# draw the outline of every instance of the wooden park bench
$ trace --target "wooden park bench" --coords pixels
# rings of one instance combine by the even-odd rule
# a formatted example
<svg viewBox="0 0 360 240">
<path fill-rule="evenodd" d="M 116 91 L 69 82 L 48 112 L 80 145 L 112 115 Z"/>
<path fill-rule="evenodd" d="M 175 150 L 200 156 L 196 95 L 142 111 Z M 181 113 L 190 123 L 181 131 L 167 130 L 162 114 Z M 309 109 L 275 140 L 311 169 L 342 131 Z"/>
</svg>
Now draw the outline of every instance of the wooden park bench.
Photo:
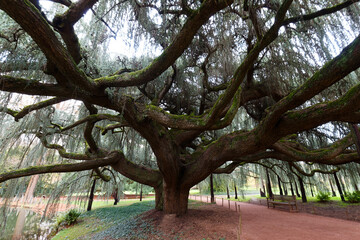
<svg viewBox="0 0 360 240">
<path fill-rule="evenodd" d="M 275 205 L 285 205 L 289 206 L 290 210 L 290 212 L 296 211 L 297 213 L 298 209 L 296 200 L 296 196 L 294 195 L 274 195 L 271 197 L 267 198 L 267 203 L 268 209 L 271 205 L 274 209 L 275 207 Z M 295 211 L 294 209 L 295 206 Z"/>
</svg>

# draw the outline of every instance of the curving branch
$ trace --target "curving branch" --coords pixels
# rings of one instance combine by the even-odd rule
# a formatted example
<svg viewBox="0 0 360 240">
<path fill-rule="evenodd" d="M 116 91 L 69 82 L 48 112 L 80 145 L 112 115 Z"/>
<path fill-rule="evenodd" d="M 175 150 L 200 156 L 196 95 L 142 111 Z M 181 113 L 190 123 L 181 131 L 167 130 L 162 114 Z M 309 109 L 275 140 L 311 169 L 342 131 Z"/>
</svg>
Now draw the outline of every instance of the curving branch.
<svg viewBox="0 0 360 240">
<path fill-rule="evenodd" d="M 293 173 L 295 172 L 291 169 L 294 168 L 301 174 L 305 176 L 311 177 L 314 176 L 315 173 L 328 174 L 333 174 L 341 170 L 341 169 L 337 167 L 338 168 L 333 169 L 328 171 L 320 169 L 312 169 L 310 172 L 310 173 L 305 172 L 301 167 L 294 163 L 289 163 L 290 167 L 290 169 Z"/>
<path fill-rule="evenodd" d="M 267 136 L 269 131 L 277 124 L 279 120 L 286 111 L 296 108 L 314 96 L 346 76 L 360 67 L 360 61 L 357 60 L 360 58 L 360 34 L 354 41 L 345 48 L 343 50 L 340 54 L 328 62 L 318 71 L 302 85 L 290 93 L 289 95 L 278 102 L 269 109 L 269 113 L 259 127 L 259 136 Z M 328 107 L 335 107 L 336 104 L 341 104 L 340 99 L 339 101 L 335 101 L 331 104 L 324 104 Z M 338 108 L 332 110 L 341 111 Z M 320 106 L 315 104 L 315 108 Z M 349 91 L 348 95 L 353 93 Z M 352 91 L 355 91 L 354 87 Z M 344 100 L 344 96 L 341 100 Z"/>
<path fill-rule="evenodd" d="M 0 1 L 0 9 L 2 9 L 26 31 L 36 43 L 49 61 L 56 67 L 67 82 L 76 85 L 81 86 L 81 88 L 99 94 L 103 94 L 103 90 L 97 88 L 92 80 L 87 77 L 84 72 L 79 69 L 74 61 L 73 57 L 69 53 L 64 47 L 57 37 L 54 31 L 38 9 L 28 1 L 18 0 L 10 1 Z"/>
<path fill-rule="evenodd" d="M 125 156 L 121 151 L 117 151 L 117 162 L 114 163 L 110 166 L 123 175 L 137 182 L 151 186 L 155 188 L 158 188 L 162 183 L 162 176 L 159 170 L 155 170 L 147 167 L 138 165 L 128 160 Z"/>
<path fill-rule="evenodd" d="M 46 1 L 51 1 L 52 2 L 61 4 L 68 7 L 73 3 L 69 0 L 48 0 Z"/>
<path fill-rule="evenodd" d="M 286 155 L 291 158 L 295 161 L 314 162 L 321 163 L 326 163 L 332 160 L 341 154 L 345 152 L 348 147 L 354 144 L 352 133 L 342 139 L 334 143 L 329 147 L 311 151 L 306 151 L 305 148 L 300 149 L 293 147 L 294 143 L 292 142 L 280 141 L 276 143 L 272 146 L 275 150 Z"/>
<path fill-rule="evenodd" d="M 73 128 L 80 125 L 84 123 L 90 122 L 94 122 L 95 123 L 102 120 L 107 120 L 119 122 L 124 122 L 124 119 L 120 116 L 113 115 L 109 114 L 93 114 L 95 115 L 90 115 L 84 118 L 79 120 L 68 126 L 64 127 L 60 127 L 60 130 L 63 132 Z"/>
<path fill-rule="evenodd" d="M 51 96 L 57 96 L 62 97 L 68 95 L 67 93 L 66 95 L 67 90 L 59 85 L 57 84 L 51 84 L 41 83 L 38 81 L 21 78 L 14 77 L 5 75 L 0 75 L 0 86 L 2 91 L 10 92 L 14 92 L 24 94 L 30 95 Z"/>
<path fill-rule="evenodd" d="M 216 169 L 213 173 L 214 174 L 229 174 L 233 172 L 236 168 L 245 164 L 247 163 L 245 162 L 233 162 L 225 167 Z"/>
<path fill-rule="evenodd" d="M 15 121 L 17 121 L 25 116 L 31 112 L 35 110 L 38 110 L 52 105 L 55 104 L 68 100 L 67 98 L 58 97 L 54 97 L 56 98 L 49 99 L 35 104 L 29 105 L 25 107 L 20 111 L 14 115 Z"/>
<path fill-rule="evenodd" d="M 240 65 L 235 72 L 234 76 L 229 86 L 224 93 L 218 99 L 216 103 L 212 106 L 211 112 L 210 119 L 216 119 L 223 111 L 229 104 L 238 90 L 241 84 L 244 80 L 246 76 L 248 71 L 253 65 L 257 59 L 260 53 L 276 39 L 280 28 L 287 12 L 289 8 L 292 3 L 292 0 L 285 0 L 278 11 L 275 17 L 275 22 L 270 28 L 252 49 L 248 54 L 244 60 Z"/>
<path fill-rule="evenodd" d="M 287 25 L 291 23 L 296 23 L 302 21 L 307 21 L 323 16 L 331 14 L 346 8 L 350 6 L 355 3 L 359 2 L 359 0 L 349 0 L 339 4 L 338 4 L 334 6 L 320 10 L 316 12 L 304 15 L 302 15 L 295 17 L 289 18 L 285 20 L 284 21 L 282 25 Z"/>
<path fill-rule="evenodd" d="M 156 78 L 172 65 L 190 44 L 198 30 L 201 26 L 207 22 L 210 17 L 222 9 L 232 4 L 234 0 L 221 0 L 217 1 L 213 0 L 209 0 L 204 2 L 198 10 L 193 12 L 188 18 L 185 24 L 169 47 L 166 48 L 162 54 L 153 61 L 150 65 L 143 69 L 134 72 L 111 76 L 103 77 L 95 79 L 96 85 L 100 87 L 116 87 L 139 86 L 151 81 Z"/>
<path fill-rule="evenodd" d="M 22 169 L 15 170 L 3 173 L 0 174 L 0 183 L 6 181 L 10 179 L 40 174 L 49 173 L 73 172 L 89 170 L 99 167 L 104 166 L 110 165 L 115 163 L 118 161 L 117 154 L 110 153 L 106 158 L 96 159 L 79 163 L 69 164 L 63 163 L 65 164 L 55 164 L 39 166 L 35 166 Z"/>
<path fill-rule="evenodd" d="M 124 132 L 123 130 L 117 131 L 114 130 L 118 128 L 128 127 L 129 125 L 126 123 L 119 123 L 117 124 L 110 124 L 104 127 L 99 126 L 95 126 L 101 130 L 101 134 L 104 135 L 109 131 L 111 131 L 113 133 Z"/>
<path fill-rule="evenodd" d="M 40 140 L 45 147 L 49 149 L 53 149 L 58 151 L 59 155 L 64 158 L 75 160 L 90 160 L 93 159 L 89 156 L 85 154 L 72 153 L 68 153 L 64 147 L 60 145 L 56 144 L 51 144 L 47 142 L 46 136 L 40 133 L 37 133 L 36 135 Z"/>
<path fill-rule="evenodd" d="M 82 58 L 80 50 L 80 44 L 73 27 L 75 23 L 79 21 L 83 15 L 99 0 L 80 0 L 75 3 L 70 5 L 69 9 L 62 15 L 56 15 L 53 20 L 53 26 L 58 30 L 62 37 L 68 49 L 76 64 L 80 62 Z"/>
<path fill-rule="evenodd" d="M 222 113 L 215 117 L 211 113 L 206 113 L 199 116 L 194 116 L 188 115 L 182 116 L 171 114 L 160 108 L 153 105 L 148 105 L 146 109 L 144 110 L 147 116 L 159 123 L 167 127 L 176 129 L 189 130 L 214 130 L 223 128 L 231 123 L 237 112 L 241 102 L 240 100 L 241 90 L 239 89 L 234 98 L 230 106 L 226 109 Z"/>
</svg>

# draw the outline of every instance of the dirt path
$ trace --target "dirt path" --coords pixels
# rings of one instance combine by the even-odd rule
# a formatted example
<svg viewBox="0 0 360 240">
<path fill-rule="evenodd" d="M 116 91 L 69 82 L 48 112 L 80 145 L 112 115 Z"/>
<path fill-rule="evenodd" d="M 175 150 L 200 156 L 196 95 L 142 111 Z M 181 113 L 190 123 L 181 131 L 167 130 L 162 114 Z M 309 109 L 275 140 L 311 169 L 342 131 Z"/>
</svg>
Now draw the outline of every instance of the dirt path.
<svg viewBox="0 0 360 240">
<path fill-rule="evenodd" d="M 306 239 L 328 240 L 351 239 L 360 239 L 360 223 L 356 222 L 332 218 L 313 215 L 305 213 L 291 213 L 273 209 L 269 209 L 265 207 L 246 203 L 241 203 L 242 231 L 242 239 L 248 240 L 267 239 L 282 239 L 301 240 Z"/>
<path fill-rule="evenodd" d="M 220 239 L 216 237 L 220 235 L 227 237 L 224 239 L 237 239 L 237 231 L 233 230 L 238 228 L 239 224 L 239 214 L 235 212 L 235 205 L 240 206 L 242 223 L 241 240 L 274 239 L 309 240 L 313 239 L 320 240 L 359 239 L 360 239 L 360 223 L 358 222 L 320 216 L 304 213 L 293 213 L 276 209 L 269 209 L 264 206 L 246 203 L 242 203 L 230 201 L 230 209 L 228 200 L 217 199 L 217 204 L 221 206 L 207 205 L 199 208 L 208 212 L 206 220 L 207 224 L 202 223 L 202 234 L 209 233 L 215 229 L 219 229 L 217 232 L 218 235 L 213 237 L 210 234 L 209 239 Z M 204 239 L 200 233 L 197 238 L 194 235 L 187 239 Z M 191 214 L 199 215 L 200 219 L 203 219 L 200 211 Z M 193 224 L 200 224 L 194 220 L 196 216 L 192 216 Z M 210 201 L 205 197 L 201 197 L 203 202 Z M 226 216 L 227 220 L 222 220 L 222 214 Z M 186 226 L 182 226 L 182 230 L 186 230 Z M 201 200 L 198 196 L 196 200 Z M 192 195 L 191 199 L 195 199 Z"/>
</svg>

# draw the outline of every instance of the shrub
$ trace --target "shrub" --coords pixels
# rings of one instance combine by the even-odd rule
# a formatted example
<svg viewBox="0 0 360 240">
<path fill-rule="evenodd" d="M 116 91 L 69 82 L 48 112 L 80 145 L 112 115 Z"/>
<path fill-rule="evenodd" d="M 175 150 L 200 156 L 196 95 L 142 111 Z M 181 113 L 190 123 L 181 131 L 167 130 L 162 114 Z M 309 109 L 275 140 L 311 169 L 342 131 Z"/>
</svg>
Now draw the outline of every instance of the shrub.
<svg viewBox="0 0 360 240">
<path fill-rule="evenodd" d="M 347 193 L 346 200 L 351 203 L 360 203 L 360 191 L 355 191 L 352 193 Z"/>
<path fill-rule="evenodd" d="M 318 202 L 328 202 L 330 199 L 330 193 L 328 192 L 324 192 L 320 191 L 316 196 Z"/>
<path fill-rule="evenodd" d="M 74 224 L 77 220 L 81 213 L 74 209 L 72 209 L 65 214 L 58 217 L 56 223 L 57 226 L 64 225 L 70 225 Z"/>
</svg>

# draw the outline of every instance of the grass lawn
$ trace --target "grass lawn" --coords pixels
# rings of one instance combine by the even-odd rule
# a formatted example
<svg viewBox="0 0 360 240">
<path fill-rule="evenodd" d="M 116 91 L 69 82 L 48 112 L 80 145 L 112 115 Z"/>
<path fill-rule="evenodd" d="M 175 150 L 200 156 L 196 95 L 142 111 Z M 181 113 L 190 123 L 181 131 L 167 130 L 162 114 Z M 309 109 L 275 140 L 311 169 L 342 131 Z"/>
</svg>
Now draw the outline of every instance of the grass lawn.
<svg viewBox="0 0 360 240">
<path fill-rule="evenodd" d="M 69 240 L 74 239 L 103 239 L 108 236 L 127 237 L 136 233 L 135 228 L 140 224 L 144 233 L 151 233 L 151 226 L 146 226 L 146 223 L 143 223 L 141 219 L 135 218 L 140 214 L 154 208 L 154 201 L 145 201 L 139 202 L 139 200 L 131 200 L 129 201 L 120 201 L 117 206 L 111 205 L 112 206 L 102 205 L 101 201 L 96 201 L 98 207 L 91 211 L 82 213 L 78 219 L 78 223 L 57 233 L 53 240 L 61 240 L 65 239 Z M 108 206 L 106 207 L 100 207 L 102 206 Z"/>
<path fill-rule="evenodd" d="M 62 240 L 64 239 L 69 240 L 76 239 L 80 240 L 93 239 L 108 239 L 109 237 L 131 239 L 147 239 L 148 234 L 155 235 L 160 237 L 161 240 L 162 233 L 155 231 L 151 224 L 139 217 L 143 213 L 154 208 L 155 202 L 151 200 L 139 202 L 139 200 L 123 200 L 125 201 L 120 201 L 118 206 L 110 205 L 112 206 L 102 205 L 106 207 L 100 207 L 101 203 L 96 204 L 98 207 L 91 211 L 82 213 L 79 218 L 76 224 L 62 230 L 57 233 L 53 240 Z M 206 204 L 198 201 L 189 200 L 189 206 L 194 209 Z"/>
</svg>

